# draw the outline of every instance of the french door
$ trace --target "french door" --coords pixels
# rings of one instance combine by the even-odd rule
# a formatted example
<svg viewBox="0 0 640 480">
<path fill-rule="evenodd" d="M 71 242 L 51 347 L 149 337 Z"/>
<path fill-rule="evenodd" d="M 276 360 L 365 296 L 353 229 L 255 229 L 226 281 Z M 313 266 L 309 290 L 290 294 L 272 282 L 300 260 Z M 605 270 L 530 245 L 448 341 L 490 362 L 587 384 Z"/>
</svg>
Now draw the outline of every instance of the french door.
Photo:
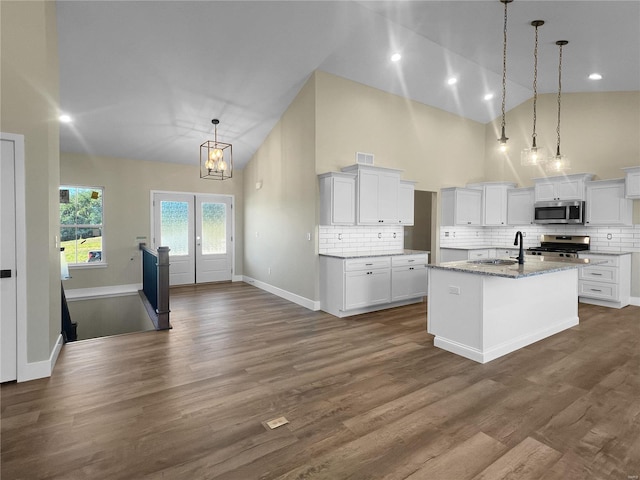
<svg viewBox="0 0 640 480">
<path fill-rule="evenodd" d="M 230 196 L 218 195 L 201 195 L 165 193 L 154 193 L 153 202 L 154 234 L 153 247 L 168 246 L 170 250 L 170 285 L 177 285 L 231 280 L 233 264 L 232 200 Z"/>
</svg>

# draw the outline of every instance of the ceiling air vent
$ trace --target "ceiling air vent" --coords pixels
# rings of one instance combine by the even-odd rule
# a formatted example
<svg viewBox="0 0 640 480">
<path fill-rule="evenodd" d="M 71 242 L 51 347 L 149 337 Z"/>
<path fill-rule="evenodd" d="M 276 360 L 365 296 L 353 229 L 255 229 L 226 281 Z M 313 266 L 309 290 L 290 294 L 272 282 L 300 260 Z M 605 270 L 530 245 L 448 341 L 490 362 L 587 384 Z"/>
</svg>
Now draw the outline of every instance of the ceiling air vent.
<svg viewBox="0 0 640 480">
<path fill-rule="evenodd" d="M 360 152 L 356 152 L 356 162 L 357 164 L 370 165 L 374 165 L 374 154 Z"/>
</svg>

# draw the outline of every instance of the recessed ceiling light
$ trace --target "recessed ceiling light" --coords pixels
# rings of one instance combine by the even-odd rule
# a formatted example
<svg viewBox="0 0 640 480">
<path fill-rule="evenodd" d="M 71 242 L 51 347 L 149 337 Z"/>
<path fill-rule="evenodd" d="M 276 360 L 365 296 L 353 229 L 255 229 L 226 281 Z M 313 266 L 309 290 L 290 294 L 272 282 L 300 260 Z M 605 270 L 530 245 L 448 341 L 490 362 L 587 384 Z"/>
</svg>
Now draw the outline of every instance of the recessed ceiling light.
<svg viewBox="0 0 640 480">
<path fill-rule="evenodd" d="M 602 79 L 602 75 L 598 73 L 591 73 L 588 78 L 592 80 L 600 80 Z"/>
<path fill-rule="evenodd" d="M 71 123 L 72 121 L 72 119 L 70 115 L 66 114 L 61 114 L 59 117 L 59 121 L 63 123 Z"/>
<path fill-rule="evenodd" d="M 447 80 L 447 84 L 450 85 L 455 85 L 457 83 L 458 79 L 455 77 L 451 77 Z"/>
<path fill-rule="evenodd" d="M 391 55 L 390 59 L 394 62 L 398 62 L 402 57 L 400 53 L 395 53 Z"/>
<path fill-rule="evenodd" d="M 490 100 L 494 98 L 494 94 L 492 93 L 488 93 L 484 95 L 484 100 L 486 101 Z"/>
</svg>

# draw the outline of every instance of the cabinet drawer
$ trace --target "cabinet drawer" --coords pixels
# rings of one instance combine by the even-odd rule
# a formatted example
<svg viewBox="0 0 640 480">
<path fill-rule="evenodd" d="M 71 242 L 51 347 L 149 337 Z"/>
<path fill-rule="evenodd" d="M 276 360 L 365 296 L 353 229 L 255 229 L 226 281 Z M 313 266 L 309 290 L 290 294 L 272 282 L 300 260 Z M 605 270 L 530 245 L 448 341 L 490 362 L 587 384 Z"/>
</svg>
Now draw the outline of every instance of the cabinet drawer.
<svg viewBox="0 0 640 480">
<path fill-rule="evenodd" d="M 618 295 L 618 286 L 615 284 L 610 284 L 587 281 L 579 281 L 579 296 L 580 296 L 598 299 L 615 301 L 619 300 Z"/>
<path fill-rule="evenodd" d="M 391 257 L 392 266 L 396 267 L 397 266 L 423 265 L 427 263 L 427 254 L 417 254 L 415 255 L 403 255 L 395 256 Z"/>
<path fill-rule="evenodd" d="M 369 258 L 351 259 L 345 261 L 345 271 L 355 271 L 373 269 L 386 268 L 390 267 L 390 257 L 367 257 Z"/>
<path fill-rule="evenodd" d="M 619 256 L 615 255 L 608 255 L 586 254 L 582 254 L 582 253 L 578 256 L 581 258 L 586 258 L 595 263 L 597 262 L 599 266 L 608 266 L 619 267 Z"/>
<path fill-rule="evenodd" d="M 614 283 L 618 283 L 618 273 L 619 271 L 617 267 L 611 267 L 603 266 L 597 265 L 599 266 L 587 267 L 579 269 L 579 279 L 584 280 L 588 280 L 597 282 Z"/>
<path fill-rule="evenodd" d="M 486 249 L 484 250 L 470 250 L 468 253 L 468 259 L 471 260 L 489 258 L 490 256 L 490 250 Z"/>
</svg>

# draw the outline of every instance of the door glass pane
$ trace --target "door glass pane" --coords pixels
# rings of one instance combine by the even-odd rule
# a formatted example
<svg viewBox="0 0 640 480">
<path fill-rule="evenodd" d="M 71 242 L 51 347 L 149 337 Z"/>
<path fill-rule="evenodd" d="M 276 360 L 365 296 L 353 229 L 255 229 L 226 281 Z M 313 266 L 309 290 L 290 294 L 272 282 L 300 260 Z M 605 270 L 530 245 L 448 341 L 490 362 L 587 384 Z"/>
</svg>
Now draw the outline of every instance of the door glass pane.
<svg viewBox="0 0 640 480">
<path fill-rule="evenodd" d="M 161 233 L 160 246 L 166 246 L 170 248 L 170 255 L 189 255 L 189 250 L 188 242 L 189 238 L 189 202 L 167 201 L 161 201 Z"/>
<path fill-rule="evenodd" d="M 225 254 L 227 250 L 226 247 L 226 205 L 223 203 L 202 203 L 202 254 Z"/>
</svg>

